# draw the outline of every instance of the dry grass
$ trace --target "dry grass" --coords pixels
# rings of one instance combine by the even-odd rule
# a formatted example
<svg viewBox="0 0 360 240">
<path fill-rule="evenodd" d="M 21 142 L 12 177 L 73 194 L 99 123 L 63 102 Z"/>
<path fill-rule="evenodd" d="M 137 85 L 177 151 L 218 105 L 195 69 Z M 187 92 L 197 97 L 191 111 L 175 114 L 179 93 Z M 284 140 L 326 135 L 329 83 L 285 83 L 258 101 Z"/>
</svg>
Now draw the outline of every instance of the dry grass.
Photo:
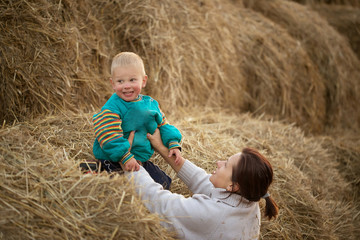
<svg viewBox="0 0 360 240">
<path fill-rule="evenodd" d="M 101 34 L 97 29 L 102 27 L 99 22 L 93 19 L 84 12 L 80 12 L 68 1 L 12 1 L 8 3 L 0 2 L 0 29 L 1 33 L 0 42 L 2 84 L 0 88 L 1 114 L 1 122 L 6 121 L 11 123 L 14 119 L 20 121 L 34 117 L 42 113 L 49 113 L 62 111 L 69 109 L 76 111 L 80 104 L 86 109 L 92 109 L 93 105 L 97 106 L 99 101 L 103 101 L 110 89 L 105 83 L 103 71 L 107 69 L 102 63 L 106 57 L 103 52 L 107 41 L 100 38 Z M 86 31 L 91 28 L 91 32 Z"/>
<path fill-rule="evenodd" d="M 320 3 L 320 4 L 339 5 L 355 7 L 360 7 L 360 2 L 357 0 L 292 0 L 294 1 L 302 4 L 311 5 L 316 5 Z"/>
<path fill-rule="evenodd" d="M 149 79 L 145 92 L 158 100 L 171 121 L 184 135 L 184 156 L 210 172 L 216 159 L 228 157 L 245 146 L 255 147 L 270 158 L 275 170 L 276 179 L 271 192 L 281 207 L 279 219 L 270 223 L 264 219 L 261 231 L 263 239 L 359 239 L 359 197 L 360 153 L 359 136 L 360 112 L 358 106 L 359 96 L 360 63 L 344 34 L 350 39 L 350 32 L 346 32 L 329 17 L 322 18 L 316 11 L 324 15 L 323 11 L 312 5 L 305 6 L 289 1 L 240 0 L 236 1 L 206 0 L 202 1 L 138 0 L 112 1 L 99 0 L 61 1 L 34 1 L 17 0 L 0 3 L 0 68 L 2 76 L 0 87 L 0 120 L 3 124 L 0 134 L 0 239 L 47 239 L 50 235 L 55 239 L 112 239 L 127 238 L 170 239 L 172 235 L 160 227 L 161 218 L 147 212 L 130 185 L 121 176 L 110 178 L 106 175 L 82 175 L 77 168 L 80 161 L 93 158 L 91 151 L 93 136 L 90 119 L 93 113 L 104 103 L 111 93 L 109 83 L 109 59 L 119 51 L 135 51 L 144 58 Z M 176 177 L 171 190 L 188 196 L 192 195 Z M 157 155 L 153 160 L 175 178 L 174 172 L 160 160 Z M 346 5 L 356 5 L 349 0 Z"/>
<path fill-rule="evenodd" d="M 3 33 L 1 39 L 1 66 L 4 82 L 1 86 L 2 119 L 11 122 L 15 119 L 22 121 L 42 114 L 69 110 L 95 110 L 106 100 L 110 93 L 108 64 L 111 57 L 120 51 L 135 51 L 144 58 L 149 78 L 146 92 L 159 100 L 164 110 L 191 105 L 219 107 L 252 112 L 258 114 L 267 113 L 275 118 L 297 123 L 307 132 L 322 132 L 325 126 L 353 126 L 349 122 L 359 122 L 359 112 L 354 104 L 358 99 L 356 94 L 359 62 L 342 37 L 314 12 L 292 2 L 274 1 L 262 4 L 270 16 L 282 16 L 279 21 L 274 22 L 254 11 L 244 8 L 241 1 L 225 2 L 219 0 L 198 2 L 188 1 L 130 1 L 112 2 L 101 0 L 90 0 L 35 3 L 19 0 L 7 5 L 1 5 L 0 26 Z"/>
<path fill-rule="evenodd" d="M 360 8 L 355 8 L 348 6 L 337 6 L 321 4 L 322 5 L 312 5 L 312 8 L 316 11 L 328 21 L 330 25 L 340 32 L 341 34 L 347 38 L 353 50 L 360 60 Z"/>
<path fill-rule="evenodd" d="M 307 52 L 313 63 L 318 69 L 325 87 L 326 117 L 325 125 L 331 128 L 335 127 L 359 129 L 360 125 L 360 112 L 356 104 L 360 101 L 359 89 L 360 69 L 359 70 L 360 62 L 352 50 L 347 40 L 328 24 L 327 21 L 309 8 L 296 3 L 283 0 L 266 1 L 260 0 L 245 0 L 245 5 L 250 8 L 261 13 L 269 19 L 285 28 L 299 43 Z"/>
<path fill-rule="evenodd" d="M 82 159 L 88 159 L 91 154 L 91 129 L 88 119 L 89 115 L 71 116 L 49 117 L 34 123 L 24 123 L 1 130 L 1 164 L 1 194 L 1 220 L 0 233 L 1 239 L 48 239 L 50 235 L 52 239 L 131 239 L 148 237 L 152 239 L 169 239 L 171 235 L 159 226 L 159 217 L 149 213 L 136 196 L 132 185 L 123 178 L 118 176 L 110 177 L 106 174 L 94 175 L 83 175 L 77 166 Z"/>
<path fill-rule="evenodd" d="M 145 56 L 148 73 L 150 77 L 146 92 L 159 99 L 164 109 L 171 109 L 177 106 L 197 105 L 202 106 L 223 107 L 261 113 L 265 112 L 282 119 L 286 118 L 291 122 L 296 122 L 309 131 L 322 131 L 325 119 L 324 87 L 316 69 L 312 66 L 311 61 L 304 50 L 282 29 L 268 21 L 259 14 L 237 7 L 230 3 L 215 1 L 205 1 L 201 3 L 169 1 L 153 2 L 149 8 L 142 3 L 126 5 L 126 10 L 121 18 L 127 24 L 119 23 L 119 27 L 113 28 L 114 34 L 125 42 L 131 40 L 135 50 Z M 119 9 L 112 5 L 104 6 L 104 12 L 110 12 L 109 16 L 115 16 Z M 135 7 L 139 15 L 131 15 Z M 305 92 L 310 98 L 303 98 Z M 112 18 L 109 22 L 115 22 Z"/>
<path fill-rule="evenodd" d="M 354 196 L 359 197 L 360 195 L 360 142 L 360 138 L 352 132 L 346 131 L 335 131 L 331 133 L 332 136 L 336 136 L 338 137 L 320 136 L 319 138 L 323 144 L 324 148 L 328 149 L 337 160 L 338 164 L 339 173 L 353 186 L 353 192 Z"/>
<path fill-rule="evenodd" d="M 353 193 L 351 187 L 338 172 L 336 157 L 322 146 L 322 142 L 305 136 L 301 130 L 292 125 L 286 125 L 266 119 L 263 120 L 244 115 L 222 113 L 220 115 L 212 110 L 208 112 L 203 112 L 192 114 L 181 122 L 176 124 L 183 130 L 190 130 L 191 134 L 184 133 L 184 137 L 190 141 L 185 143 L 185 149 L 191 148 L 189 154 L 190 160 L 204 166 L 210 172 L 213 168 L 214 156 L 223 159 L 245 146 L 255 147 L 269 157 L 276 171 L 276 179 L 271 191 L 279 203 L 281 208 L 280 215 L 277 221 L 273 222 L 263 221 L 262 235 L 264 239 L 356 239 L 359 235 L 358 207 L 359 202 Z M 206 159 L 205 163 L 202 159 Z"/>
<path fill-rule="evenodd" d="M 159 226 L 160 220 L 156 215 L 149 214 L 135 194 L 132 185 L 128 183 L 120 176 L 109 178 L 107 174 L 93 175 L 82 175 L 78 168 L 78 162 L 92 158 L 91 150 L 93 135 L 90 121 L 92 114 L 74 114 L 69 111 L 66 115 L 50 116 L 43 119 L 3 128 L 0 132 L 1 142 L 1 171 L 0 175 L 1 217 L 0 231 L 4 239 L 45 239 L 51 234 L 54 239 L 75 238 L 97 239 L 126 238 L 168 239 L 172 236 Z M 272 222 L 264 220 L 261 232 L 263 239 L 356 239 L 357 217 L 355 210 L 356 204 L 353 200 L 350 187 L 339 174 L 334 161 L 329 161 L 335 155 L 322 147 L 321 142 L 304 136 L 303 132 L 294 126 L 246 115 L 211 109 L 206 110 L 194 109 L 180 109 L 179 113 L 169 117 L 172 123 L 179 127 L 184 136 L 183 156 L 210 172 L 213 168 L 216 160 L 225 159 L 245 146 L 255 147 L 269 158 L 275 170 L 275 181 L 271 189 L 271 193 L 280 205 L 280 214 L 277 220 Z M 176 177 L 171 190 L 188 196 L 192 195 Z M 174 172 L 155 155 L 153 160 L 175 178 Z M 184 115 L 186 110 L 186 117 L 178 118 Z"/>
</svg>

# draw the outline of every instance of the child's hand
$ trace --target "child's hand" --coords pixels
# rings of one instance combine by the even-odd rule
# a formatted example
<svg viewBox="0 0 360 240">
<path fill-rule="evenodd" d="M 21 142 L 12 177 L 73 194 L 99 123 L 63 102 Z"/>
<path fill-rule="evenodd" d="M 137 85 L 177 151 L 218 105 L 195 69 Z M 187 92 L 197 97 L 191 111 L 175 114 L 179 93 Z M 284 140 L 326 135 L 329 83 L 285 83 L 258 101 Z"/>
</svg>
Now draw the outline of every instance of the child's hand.
<svg viewBox="0 0 360 240">
<path fill-rule="evenodd" d="M 178 165 L 179 165 L 181 158 L 181 153 L 179 149 L 177 148 L 173 148 L 175 149 L 171 149 L 169 152 L 169 157 L 173 156 L 174 154 L 176 158 L 175 159 L 175 164 Z"/>
<path fill-rule="evenodd" d="M 140 165 L 138 163 L 135 158 L 131 158 L 128 162 L 125 163 L 125 167 L 124 165 L 126 171 L 138 171 L 140 169 Z"/>
</svg>

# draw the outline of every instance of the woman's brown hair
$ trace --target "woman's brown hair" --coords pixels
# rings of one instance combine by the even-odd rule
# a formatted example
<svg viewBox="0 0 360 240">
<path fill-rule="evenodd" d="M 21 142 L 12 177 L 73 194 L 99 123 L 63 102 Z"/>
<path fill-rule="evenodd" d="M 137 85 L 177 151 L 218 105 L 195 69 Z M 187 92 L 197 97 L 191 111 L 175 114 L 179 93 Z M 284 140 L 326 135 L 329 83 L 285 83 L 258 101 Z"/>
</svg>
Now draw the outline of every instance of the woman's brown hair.
<svg viewBox="0 0 360 240">
<path fill-rule="evenodd" d="M 266 203 L 265 212 L 265 216 L 271 219 L 277 216 L 278 212 L 278 207 L 274 200 L 269 196 L 267 195 L 268 189 L 273 180 L 273 170 L 271 165 L 269 161 L 261 154 L 257 150 L 250 148 L 244 148 L 241 153 L 240 160 L 237 165 L 233 168 L 232 175 L 232 182 L 239 185 L 239 194 L 243 197 L 250 201 L 258 201 L 264 196 Z"/>
</svg>

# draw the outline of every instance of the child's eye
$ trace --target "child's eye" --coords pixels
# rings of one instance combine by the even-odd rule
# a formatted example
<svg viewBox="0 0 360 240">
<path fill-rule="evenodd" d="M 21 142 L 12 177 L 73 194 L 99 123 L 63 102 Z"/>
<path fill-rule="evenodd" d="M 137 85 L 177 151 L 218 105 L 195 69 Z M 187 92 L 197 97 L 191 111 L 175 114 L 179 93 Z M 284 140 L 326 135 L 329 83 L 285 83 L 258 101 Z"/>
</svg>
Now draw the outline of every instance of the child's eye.
<svg viewBox="0 0 360 240">
<path fill-rule="evenodd" d="M 133 78 L 129 81 L 133 81 L 132 82 L 137 80 L 134 78 Z"/>
</svg>

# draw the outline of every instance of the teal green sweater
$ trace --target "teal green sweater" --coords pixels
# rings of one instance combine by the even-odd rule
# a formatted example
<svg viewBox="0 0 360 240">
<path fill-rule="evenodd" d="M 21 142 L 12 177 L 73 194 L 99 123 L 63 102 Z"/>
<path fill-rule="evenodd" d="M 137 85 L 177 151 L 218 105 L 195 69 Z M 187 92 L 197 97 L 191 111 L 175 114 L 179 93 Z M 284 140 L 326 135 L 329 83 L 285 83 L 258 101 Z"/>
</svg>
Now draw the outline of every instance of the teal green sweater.
<svg viewBox="0 0 360 240">
<path fill-rule="evenodd" d="M 158 102 L 149 96 L 144 95 L 140 95 L 136 100 L 129 102 L 124 101 L 114 93 L 101 109 L 101 111 L 93 116 L 93 122 L 95 135 L 95 139 L 93 147 L 93 153 L 96 159 L 110 160 L 116 163 L 120 161 L 124 164 L 133 157 L 137 160 L 144 162 L 150 159 L 154 152 L 149 141 L 146 136 L 147 132 L 153 134 L 157 127 L 160 129 L 161 137 L 164 145 L 170 149 L 175 148 L 180 148 L 180 144 L 182 136 L 178 129 L 168 123 L 164 115 L 160 110 Z M 127 140 L 131 131 L 135 131 L 135 135 L 131 149 L 128 140 Z"/>
</svg>

